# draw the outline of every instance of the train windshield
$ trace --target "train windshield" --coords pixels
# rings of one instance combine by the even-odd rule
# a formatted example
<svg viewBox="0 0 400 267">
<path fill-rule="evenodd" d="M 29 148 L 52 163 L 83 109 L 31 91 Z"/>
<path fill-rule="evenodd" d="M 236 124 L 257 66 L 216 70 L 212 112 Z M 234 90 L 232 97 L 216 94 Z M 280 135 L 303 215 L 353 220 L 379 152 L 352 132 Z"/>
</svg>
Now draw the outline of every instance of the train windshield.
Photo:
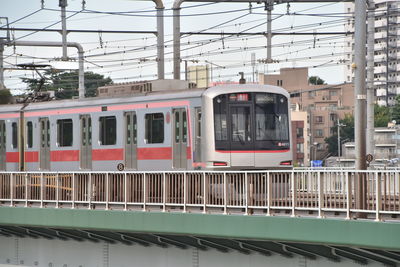
<svg viewBox="0 0 400 267">
<path fill-rule="evenodd" d="M 289 129 L 288 106 L 288 101 L 286 97 L 279 94 L 253 92 L 249 93 L 237 93 L 220 95 L 214 98 L 213 104 L 214 108 L 214 118 L 215 142 L 217 150 L 285 150 L 289 149 Z"/>
</svg>

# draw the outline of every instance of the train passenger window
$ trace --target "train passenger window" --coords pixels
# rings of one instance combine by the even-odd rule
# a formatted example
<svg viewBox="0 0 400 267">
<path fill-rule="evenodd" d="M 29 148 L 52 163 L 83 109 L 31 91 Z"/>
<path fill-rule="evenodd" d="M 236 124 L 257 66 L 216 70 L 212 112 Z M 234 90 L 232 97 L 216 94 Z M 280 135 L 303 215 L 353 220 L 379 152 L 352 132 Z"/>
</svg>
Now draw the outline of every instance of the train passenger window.
<svg viewBox="0 0 400 267">
<path fill-rule="evenodd" d="M 163 143 L 164 141 L 164 114 L 162 113 L 152 113 L 150 114 L 146 114 L 145 117 L 145 137 L 146 141 L 148 144 L 157 143 Z"/>
<path fill-rule="evenodd" d="M 12 124 L 12 148 L 14 149 L 18 148 L 18 129 L 17 124 L 18 123 L 14 122 Z"/>
<path fill-rule="evenodd" d="M 33 146 L 33 124 L 30 120 L 28 123 L 27 121 L 27 146 L 28 148 L 32 148 Z"/>
<path fill-rule="evenodd" d="M 65 119 L 61 120 L 57 120 L 57 142 L 59 147 L 72 146 L 73 142 L 73 124 L 72 119 Z"/>
<path fill-rule="evenodd" d="M 99 136 L 99 141 L 101 145 L 115 145 L 116 143 L 116 129 L 117 131 L 116 117 L 114 116 L 107 116 L 105 117 L 100 117 L 99 120 L 100 130 L 99 128 L 100 133 Z"/>
</svg>

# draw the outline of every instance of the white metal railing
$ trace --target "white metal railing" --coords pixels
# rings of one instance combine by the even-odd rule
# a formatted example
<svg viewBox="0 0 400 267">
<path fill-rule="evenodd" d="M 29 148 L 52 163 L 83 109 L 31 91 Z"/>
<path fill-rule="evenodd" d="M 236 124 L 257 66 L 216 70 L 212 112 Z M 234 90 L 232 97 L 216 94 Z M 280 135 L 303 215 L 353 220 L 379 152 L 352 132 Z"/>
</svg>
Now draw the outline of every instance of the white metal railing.
<svg viewBox="0 0 400 267">
<path fill-rule="evenodd" d="M 17 206 L 49 208 L 106 209 L 181 212 L 197 212 L 231 214 L 336 217 L 350 219 L 361 214 L 366 218 L 378 220 L 387 219 L 400 222 L 400 189 L 399 172 L 386 170 L 378 171 L 357 171 L 345 169 L 328 170 L 255 171 L 239 172 L 205 172 L 199 171 L 165 172 L 0 172 L 0 206 Z"/>
</svg>

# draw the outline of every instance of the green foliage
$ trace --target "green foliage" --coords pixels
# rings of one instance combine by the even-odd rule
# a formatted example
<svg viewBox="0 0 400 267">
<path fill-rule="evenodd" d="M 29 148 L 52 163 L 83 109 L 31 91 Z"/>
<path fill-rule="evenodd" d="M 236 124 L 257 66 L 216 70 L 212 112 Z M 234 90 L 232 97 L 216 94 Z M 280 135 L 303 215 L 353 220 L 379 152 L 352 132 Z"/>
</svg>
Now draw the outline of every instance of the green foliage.
<svg viewBox="0 0 400 267">
<path fill-rule="evenodd" d="M 395 119 L 398 125 L 400 122 L 400 94 L 396 98 L 396 104 L 391 107 L 381 106 L 375 105 L 374 110 L 374 127 L 387 127 L 388 123 Z M 341 140 L 347 139 L 353 141 L 354 139 L 354 117 L 348 113 L 343 120 L 340 120 L 340 123 L 347 126 L 341 127 Z M 337 129 L 337 124 L 333 128 L 335 133 L 334 135 L 324 139 L 327 144 L 329 152 L 333 155 L 338 155 L 338 147 L 337 140 L 338 142 Z"/>
<path fill-rule="evenodd" d="M 374 108 L 374 127 L 386 127 L 389 121 L 391 121 L 390 116 L 390 111 L 388 107 L 384 106 L 375 105 Z"/>
<path fill-rule="evenodd" d="M 0 89 L 0 104 L 6 104 L 10 103 L 12 95 L 11 94 L 10 90 L 6 89 L 2 89 L 1 91 Z"/>
<path fill-rule="evenodd" d="M 345 125 L 345 126 L 340 127 L 340 132 L 341 142 L 342 144 L 345 139 L 347 143 L 348 142 L 354 140 L 354 117 L 350 114 L 346 114 L 344 118 L 345 119 L 340 120 L 340 124 Z M 338 131 L 337 122 L 336 125 L 333 127 L 335 134 L 331 136 L 324 139 L 325 143 L 328 145 L 328 149 L 331 154 L 337 156 L 338 154 L 338 137 L 337 133 Z"/>
<path fill-rule="evenodd" d="M 45 79 L 41 81 L 41 79 L 36 79 L 22 78 L 23 82 L 28 84 L 29 89 L 37 91 L 42 83 L 40 91 L 56 91 L 56 98 L 71 98 L 78 95 L 79 79 L 79 74 L 77 70 L 70 72 L 61 71 L 53 69 L 44 71 L 43 75 Z M 85 72 L 85 97 L 93 97 L 97 95 L 97 88 L 112 83 L 111 77 L 106 78 L 102 75 L 91 72 Z"/>
<path fill-rule="evenodd" d="M 319 77 L 317 76 L 310 76 L 308 82 L 310 83 L 308 84 L 316 85 L 320 85 L 325 84 L 325 81 Z"/>
</svg>

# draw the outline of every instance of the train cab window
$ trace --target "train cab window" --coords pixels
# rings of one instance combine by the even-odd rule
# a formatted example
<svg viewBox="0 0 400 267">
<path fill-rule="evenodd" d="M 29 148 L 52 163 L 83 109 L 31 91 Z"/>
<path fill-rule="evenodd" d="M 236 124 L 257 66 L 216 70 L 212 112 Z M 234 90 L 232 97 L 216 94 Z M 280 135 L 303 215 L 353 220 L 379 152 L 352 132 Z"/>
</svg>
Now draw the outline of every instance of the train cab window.
<svg viewBox="0 0 400 267">
<path fill-rule="evenodd" d="M 155 143 L 163 143 L 164 141 L 164 114 L 162 113 L 152 113 L 150 114 L 146 114 L 145 117 L 145 135 L 146 143 L 150 144 Z"/>
<path fill-rule="evenodd" d="M 228 138 L 227 120 L 226 99 L 226 95 L 222 95 L 217 97 L 214 99 L 214 117 L 215 137 L 216 141 L 226 141 Z"/>
<path fill-rule="evenodd" d="M 59 147 L 72 146 L 73 142 L 73 124 L 72 119 L 65 119 L 61 120 L 57 120 L 57 143 Z"/>
<path fill-rule="evenodd" d="M 104 117 L 100 117 L 99 120 L 99 129 L 100 133 L 99 134 L 99 141 L 101 145 L 115 145 L 116 143 L 116 134 L 117 128 L 116 117 L 114 116 L 108 116 Z"/>
<path fill-rule="evenodd" d="M 16 122 L 13 122 L 12 125 L 12 148 L 14 149 L 18 148 L 18 127 Z"/>
<path fill-rule="evenodd" d="M 287 104 L 287 100 L 284 96 L 273 94 L 258 93 L 256 96 L 255 107 L 256 105 L 256 140 L 261 141 L 273 140 L 274 141 L 285 141 L 289 140 L 288 112 L 287 111 L 288 106 Z"/>
<path fill-rule="evenodd" d="M 213 101 L 214 112 L 215 150 L 284 150 L 289 148 L 289 137 L 288 104 L 287 98 L 283 95 L 271 93 L 251 92 L 247 93 L 238 93 L 219 95 L 215 97 Z"/>
<path fill-rule="evenodd" d="M 27 128 L 27 148 L 32 148 L 33 146 L 33 123 L 30 121 L 28 121 L 26 126 Z"/>
</svg>

